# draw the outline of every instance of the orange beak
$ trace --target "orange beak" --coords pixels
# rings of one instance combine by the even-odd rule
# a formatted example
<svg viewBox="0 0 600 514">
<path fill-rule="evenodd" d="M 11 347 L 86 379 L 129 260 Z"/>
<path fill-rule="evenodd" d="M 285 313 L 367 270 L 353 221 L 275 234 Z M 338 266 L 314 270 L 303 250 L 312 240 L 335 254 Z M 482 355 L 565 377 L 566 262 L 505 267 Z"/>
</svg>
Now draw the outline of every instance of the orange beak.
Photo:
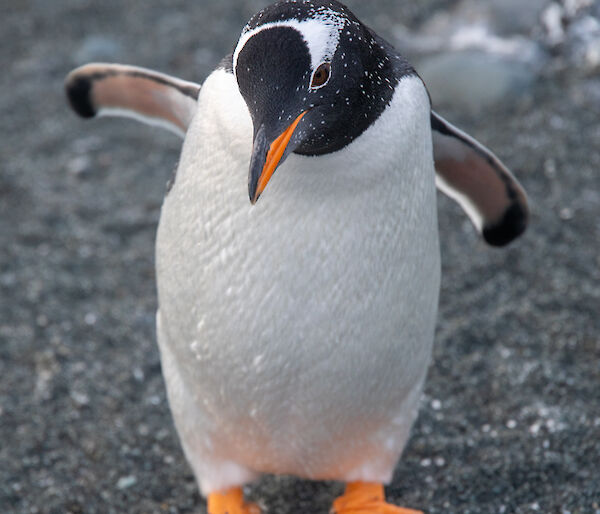
<svg viewBox="0 0 600 514">
<path fill-rule="evenodd" d="M 308 111 L 303 111 L 295 120 L 280 136 L 271 143 L 262 170 L 259 174 L 253 173 L 253 169 L 257 167 L 256 155 L 253 155 L 251 166 L 249 181 L 249 190 L 251 203 L 255 204 L 265 189 L 267 185 L 280 163 L 293 134 L 301 120 Z M 260 151 L 256 146 L 261 146 L 261 141 L 255 140 L 255 147 L 253 154 Z"/>
</svg>

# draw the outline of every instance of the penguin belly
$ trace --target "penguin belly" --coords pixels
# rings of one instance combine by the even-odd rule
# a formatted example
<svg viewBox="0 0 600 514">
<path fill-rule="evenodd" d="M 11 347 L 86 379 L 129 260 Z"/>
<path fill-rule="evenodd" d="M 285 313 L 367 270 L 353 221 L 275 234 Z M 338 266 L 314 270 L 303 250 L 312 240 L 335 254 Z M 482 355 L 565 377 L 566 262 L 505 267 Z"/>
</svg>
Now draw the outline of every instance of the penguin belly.
<svg viewBox="0 0 600 514">
<path fill-rule="evenodd" d="M 232 74 L 219 69 L 208 78 L 201 91 L 197 113 L 186 138 L 175 183 L 164 202 L 157 239 L 158 338 L 169 401 L 182 444 L 204 493 L 243 484 L 259 473 L 291 474 L 310 479 L 389 481 L 413 424 L 431 352 L 438 299 L 440 272 L 437 215 L 428 98 L 419 78 L 403 78 L 389 107 L 365 133 L 340 152 L 317 157 L 291 155 L 275 174 L 259 204 L 252 206 L 248 198 L 247 177 L 252 145 L 252 122 Z"/>
</svg>

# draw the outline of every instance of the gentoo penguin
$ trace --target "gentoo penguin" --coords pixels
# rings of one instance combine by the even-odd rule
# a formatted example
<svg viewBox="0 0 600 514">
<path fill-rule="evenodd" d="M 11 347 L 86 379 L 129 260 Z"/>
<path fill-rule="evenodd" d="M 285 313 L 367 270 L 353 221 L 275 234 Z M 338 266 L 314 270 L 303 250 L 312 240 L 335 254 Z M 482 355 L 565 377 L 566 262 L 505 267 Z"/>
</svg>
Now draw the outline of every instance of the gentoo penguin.
<svg viewBox="0 0 600 514">
<path fill-rule="evenodd" d="M 501 247 L 523 233 L 529 215 L 524 190 L 495 154 L 433 112 L 427 90 L 412 66 L 389 44 L 361 23 L 346 6 L 332 0 L 285 0 L 263 9 L 248 22 L 234 50 L 200 86 L 138 67 L 94 63 L 72 71 L 65 83 L 71 106 L 83 117 L 111 114 L 127 115 L 165 126 L 185 136 L 178 172 L 163 204 L 156 245 L 159 310 L 157 314 L 158 341 L 170 405 L 181 441 L 211 514 L 257 513 L 257 506 L 245 503 L 241 487 L 265 473 L 290 474 L 312 480 L 339 480 L 347 483 L 346 493 L 335 501 L 332 511 L 338 514 L 417 512 L 387 504 L 383 492 L 409 436 L 431 355 L 440 281 L 436 186 L 459 202 L 488 243 Z"/>
</svg>

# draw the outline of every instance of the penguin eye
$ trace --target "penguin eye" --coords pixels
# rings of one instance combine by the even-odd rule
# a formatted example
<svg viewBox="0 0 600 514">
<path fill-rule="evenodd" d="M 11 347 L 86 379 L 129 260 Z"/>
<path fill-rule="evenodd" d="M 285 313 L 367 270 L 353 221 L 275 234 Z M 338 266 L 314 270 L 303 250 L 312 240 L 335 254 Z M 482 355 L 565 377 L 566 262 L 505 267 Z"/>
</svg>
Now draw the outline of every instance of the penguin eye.
<svg viewBox="0 0 600 514">
<path fill-rule="evenodd" d="M 315 89 L 324 86 L 329 80 L 331 73 L 331 64 L 326 62 L 321 64 L 315 71 L 312 76 L 311 87 Z"/>
</svg>

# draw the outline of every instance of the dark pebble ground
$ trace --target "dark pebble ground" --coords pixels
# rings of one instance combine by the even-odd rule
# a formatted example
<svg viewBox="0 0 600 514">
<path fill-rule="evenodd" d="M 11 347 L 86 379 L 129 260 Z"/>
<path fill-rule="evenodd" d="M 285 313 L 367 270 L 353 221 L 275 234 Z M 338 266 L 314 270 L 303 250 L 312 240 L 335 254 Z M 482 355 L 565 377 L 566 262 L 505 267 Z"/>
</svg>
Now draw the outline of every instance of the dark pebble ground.
<svg viewBox="0 0 600 514">
<path fill-rule="evenodd" d="M 0 488 L 0 513 L 205 513 L 205 507 L 179 446 L 166 401 L 154 330 L 156 302 L 153 261 L 155 231 L 166 183 L 177 161 L 181 142 L 170 134 L 123 120 L 81 121 L 67 108 L 61 85 L 68 70 L 89 60 L 119 61 L 157 69 L 200 82 L 233 45 L 247 18 L 267 3 L 257 0 L 182 1 L 138 0 L 0 0 Z M 571 68 L 555 54 L 526 93 L 470 115 L 442 105 L 442 113 L 497 151 L 523 182 L 530 196 L 533 214 L 527 235 L 504 251 L 485 246 L 458 207 L 440 196 L 440 221 L 444 274 L 436 346 L 421 413 L 388 495 L 399 503 L 431 513 L 600 513 L 600 84 L 598 73 Z M 341 486 L 267 477 L 249 492 L 273 514 L 325 513 Z M 416 29 L 430 14 L 456 1 L 348 1 L 362 19 L 392 40 L 395 22 Z"/>
</svg>

